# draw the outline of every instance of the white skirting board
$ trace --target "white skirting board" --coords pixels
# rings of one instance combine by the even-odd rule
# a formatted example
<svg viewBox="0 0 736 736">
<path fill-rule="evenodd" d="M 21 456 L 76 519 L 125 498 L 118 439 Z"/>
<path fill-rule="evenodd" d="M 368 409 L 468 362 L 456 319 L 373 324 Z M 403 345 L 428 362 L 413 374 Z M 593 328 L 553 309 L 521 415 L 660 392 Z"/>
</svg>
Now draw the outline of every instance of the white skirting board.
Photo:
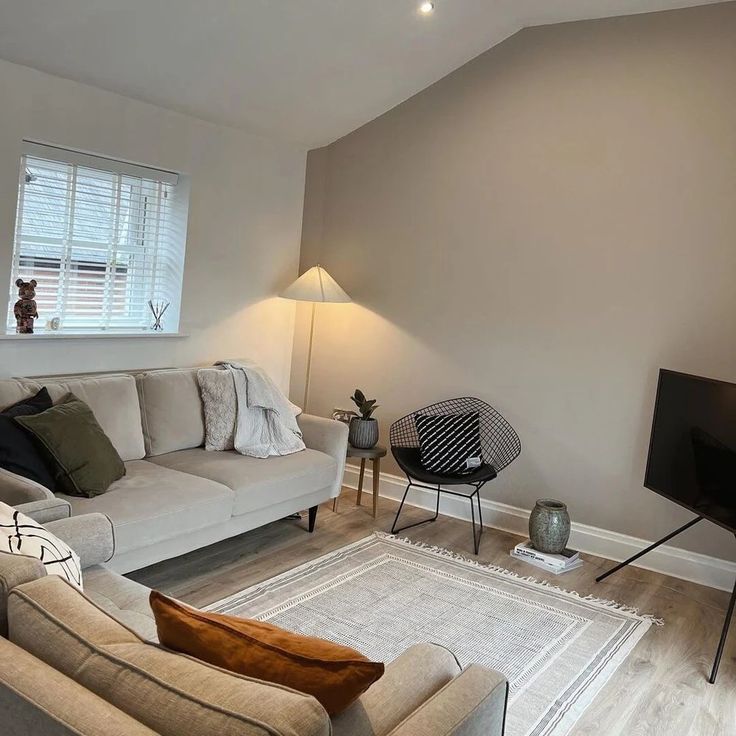
<svg viewBox="0 0 736 736">
<path fill-rule="evenodd" d="M 736 563 L 666 545 L 662 545 L 633 564 L 642 568 L 730 592 L 733 588 L 736 577 Z M 583 552 L 616 561 L 621 561 L 650 545 L 650 541 L 580 523 L 572 522 L 570 546 Z M 528 518 L 531 511 L 482 498 L 482 509 L 484 525 L 522 536 L 528 537 Z M 440 514 L 470 521 L 470 508 L 468 500 L 448 495 L 442 495 Z M 400 502 L 406 486 L 405 478 L 387 473 L 381 473 L 380 486 L 380 495 Z M 407 499 L 407 504 L 434 511 L 437 496 L 431 491 L 414 488 Z M 345 469 L 344 486 L 357 489 L 359 467 L 348 464 Z M 363 494 L 372 495 L 372 473 L 367 462 L 363 487 Z"/>
</svg>

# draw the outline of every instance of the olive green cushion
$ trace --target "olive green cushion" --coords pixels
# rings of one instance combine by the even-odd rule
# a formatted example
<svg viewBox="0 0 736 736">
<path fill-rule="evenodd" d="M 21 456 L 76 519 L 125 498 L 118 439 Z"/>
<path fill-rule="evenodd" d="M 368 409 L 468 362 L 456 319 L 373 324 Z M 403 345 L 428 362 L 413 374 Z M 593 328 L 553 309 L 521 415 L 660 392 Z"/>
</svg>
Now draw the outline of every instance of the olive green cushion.
<svg viewBox="0 0 736 736">
<path fill-rule="evenodd" d="M 70 495 L 92 497 L 104 493 L 112 483 L 125 475 L 125 467 L 118 453 L 100 426 L 88 405 L 70 393 L 58 404 L 39 414 L 14 418 L 17 422 L 35 436 L 47 451 L 55 467 L 58 489 Z"/>
</svg>

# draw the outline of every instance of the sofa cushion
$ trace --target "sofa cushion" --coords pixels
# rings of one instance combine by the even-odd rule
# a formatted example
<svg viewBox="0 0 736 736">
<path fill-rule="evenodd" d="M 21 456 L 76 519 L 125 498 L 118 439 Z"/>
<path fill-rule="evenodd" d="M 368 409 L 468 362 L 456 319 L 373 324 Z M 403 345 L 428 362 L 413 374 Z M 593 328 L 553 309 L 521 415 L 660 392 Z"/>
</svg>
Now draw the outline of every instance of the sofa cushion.
<svg viewBox="0 0 736 736">
<path fill-rule="evenodd" d="M 37 390 L 46 385 L 52 399 L 55 404 L 71 393 L 86 403 L 91 409 L 104 432 L 107 435 L 123 461 L 142 459 L 145 455 L 140 406 L 134 377 L 129 375 L 112 375 L 106 376 L 71 378 L 58 381 L 51 381 L 20 379 L 30 389 Z"/>
<path fill-rule="evenodd" d="M 315 699 L 301 693 L 234 674 L 145 642 L 92 603 L 89 599 L 58 578 L 47 577 L 16 588 L 9 597 L 9 639 L 163 736 L 267 736 L 328 736 L 331 730 L 328 716 Z"/>
<path fill-rule="evenodd" d="M 314 696 L 331 716 L 342 712 L 384 674 L 384 663 L 372 661 L 353 648 L 327 640 L 286 630 L 269 622 L 218 613 L 199 611 L 167 597 L 157 591 L 151 591 L 150 598 L 160 641 L 168 647 L 231 671 L 273 683 L 281 684 Z"/>
<path fill-rule="evenodd" d="M 233 450 L 234 446 L 237 412 L 237 399 L 232 372 L 221 368 L 207 368 L 198 370 L 197 376 L 203 405 L 205 424 L 205 449 L 209 451 L 218 451 Z"/>
<path fill-rule="evenodd" d="M 197 378 L 197 369 L 170 369 L 149 372 L 140 374 L 136 377 L 141 407 L 146 450 L 147 455 L 158 455 L 183 449 L 198 447 L 204 444 L 205 430 L 203 408 Z"/>
<path fill-rule="evenodd" d="M 329 487 L 334 483 L 337 465 L 333 458 L 319 451 L 308 449 L 293 454 L 260 459 L 241 455 L 235 452 L 209 452 L 200 447 L 150 458 L 150 462 L 172 469 L 221 483 L 235 492 L 233 516 L 240 515 Z"/>
<path fill-rule="evenodd" d="M 48 575 L 58 575 L 81 589 L 82 585 L 82 570 L 79 555 L 64 542 L 43 526 L 17 509 L 0 502 L 0 546 L 10 554 L 38 559 L 43 565 Z"/>
<path fill-rule="evenodd" d="M 84 591 L 87 597 L 99 607 L 134 632 L 143 639 L 154 642 L 158 640 L 155 621 L 149 602 L 150 590 L 143 585 L 116 573 L 101 564 L 84 570 Z"/>
<path fill-rule="evenodd" d="M 130 717 L 104 700 L 16 645 L 0 637 L 0 713 L 2 717 L 1 733 L 5 736 L 126 736 L 158 736 L 155 732 Z"/>
<path fill-rule="evenodd" d="M 8 471 L 32 480 L 51 490 L 55 490 L 55 482 L 52 468 L 31 435 L 14 420 L 19 416 L 38 414 L 52 407 L 52 402 L 47 390 L 43 388 L 34 395 L 21 400 L 10 406 L 0 410 L 0 467 Z"/>
<path fill-rule="evenodd" d="M 90 407 L 72 394 L 68 394 L 62 401 L 47 410 L 34 415 L 16 417 L 15 421 L 32 434 L 43 448 L 55 468 L 55 489 L 74 495 L 90 497 L 103 494 L 113 482 L 124 476 L 125 466 L 117 451 L 99 424 Z"/>
<path fill-rule="evenodd" d="M 37 393 L 41 386 L 39 386 L 14 379 L 0 379 L 0 411 L 22 400 L 30 397 Z"/>
<path fill-rule="evenodd" d="M 174 470 L 143 460 L 126 462 L 126 476 L 112 484 L 106 493 L 91 499 L 60 495 L 71 504 L 74 515 L 98 512 L 105 514 L 112 520 L 115 533 L 115 548 L 117 553 L 123 553 L 226 521 L 232 516 L 234 493 L 225 485 Z"/>
</svg>

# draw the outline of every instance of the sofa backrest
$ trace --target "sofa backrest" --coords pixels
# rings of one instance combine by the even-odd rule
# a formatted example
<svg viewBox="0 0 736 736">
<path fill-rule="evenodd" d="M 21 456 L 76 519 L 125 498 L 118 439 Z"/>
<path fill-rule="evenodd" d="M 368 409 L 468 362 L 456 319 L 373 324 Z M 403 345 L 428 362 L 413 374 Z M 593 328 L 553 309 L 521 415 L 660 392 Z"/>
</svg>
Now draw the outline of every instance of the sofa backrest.
<svg viewBox="0 0 736 736">
<path fill-rule="evenodd" d="M 65 581 L 55 576 L 49 576 L 17 587 L 11 592 L 8 604 L 10 640 L 163 736 L 212 736 L 328 736 L 331 732 L 330 721 L 322 706 L 312 697 L 287 688 L 234 674 L 144 641 L 105 612 Z"/>
<path fill-rule="evenodd" d="M 204 412 L 197 377 L 198 368 L 156 370 L 137 374 L 136 379 L 140 400 L 146 455 L 150 456 L 159 455 L 179 450 L 203 446 L 205 435 Z"/>
<path fill-rule="evenodd" d="M 31 386 L 15 379 L 0 379 L 0 411 L 16 403 L 22 399 L 32 396 L 35 392 Z"/>
<path fill-rule="evenodd" d="M 158 736 L 155 732 L 132 718 L 21 648 L 0 637 L 0 712 L 2 716 L 1 733 L 5 736 L 121 736 Z"/>
<path fill-rule="evenodd" d="M 67 377 L 60 379 L 18 379 L 18 383 L 31 393 L 39 390 L 42 386 L 46 386 L 53 402 L 57 402 L 70 392 L 89 405 L 103 430 L 121 457 L 125 461 L 142 459 L 145 455 L 145 446 L 141 420 L 141 410 L 134 376 L 125 374 L 114 375 Z"/>
<path fill-rule="evenodd" d="M 38 559 L 23 555 L 0 551 L 0 637 L 7 637 L 8 629 L 7 609 L 8 597 L 14 587 L 46 576 L 46 569 L 42 562 Z"/>
</svg>

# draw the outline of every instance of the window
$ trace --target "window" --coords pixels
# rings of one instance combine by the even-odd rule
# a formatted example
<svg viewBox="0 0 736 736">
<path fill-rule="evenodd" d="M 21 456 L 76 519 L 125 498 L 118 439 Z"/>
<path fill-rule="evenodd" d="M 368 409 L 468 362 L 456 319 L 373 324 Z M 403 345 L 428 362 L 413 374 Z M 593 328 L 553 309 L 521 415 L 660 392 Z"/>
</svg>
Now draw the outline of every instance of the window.
<svg viewBox="0 0 736 736">
<path fill-rule="evenodd" d="M 17 330 L 13 307 L 18 298 L 16 279 L 35 280 L 38 317 L 33 328 L 36 333 L 106 334 L 150 332 L 155 321 L 150 307 L 168 306 L 161 321 L 163 332 L 177 332 L 186 236 L 187 193 L 177 174 L 25 141 L 21 164 L 7 329 L 10 334 Z"/>
</svg>

